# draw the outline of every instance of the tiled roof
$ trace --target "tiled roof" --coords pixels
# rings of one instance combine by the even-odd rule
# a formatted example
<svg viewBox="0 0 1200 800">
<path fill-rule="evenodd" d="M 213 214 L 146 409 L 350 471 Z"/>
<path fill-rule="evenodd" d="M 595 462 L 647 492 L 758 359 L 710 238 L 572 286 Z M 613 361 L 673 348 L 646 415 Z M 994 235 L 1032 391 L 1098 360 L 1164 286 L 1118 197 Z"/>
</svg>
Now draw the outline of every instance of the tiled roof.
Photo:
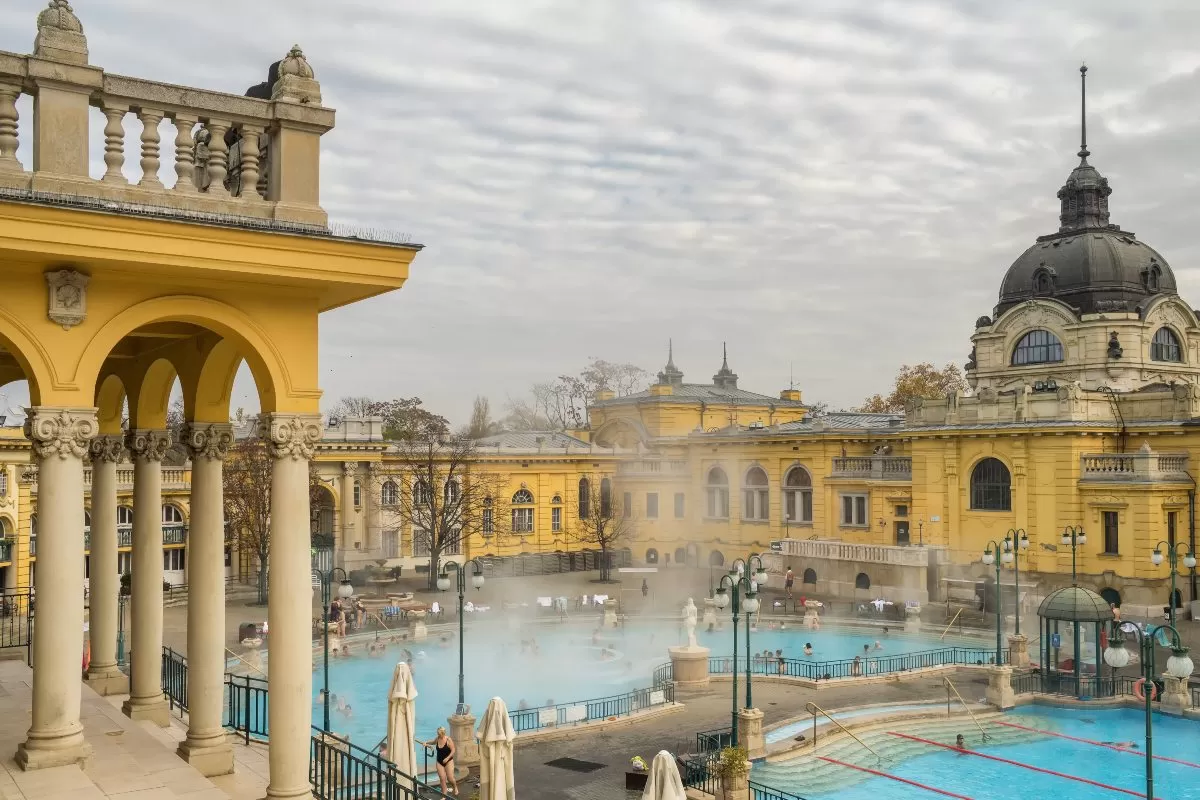
<svg viewBox="0 0 1200 800">
<path fill-rule="evenodd" d="M 551 450 L 590 450 L 594 447 L 587 442 L 562 432 L 554 431 L 531 431 L 527 432 L 506 432 L 482 438 L 475 442 L 483 452 L 495 448 L 501 451 L 510 450 L 536 451 L 540 448 L 544 451 Z M 608 450 L 608 448 L 597 448 L 597 450 Z"/>
<path fill-rule="evenodd" d="M 647 399 L 657 402 L 673 403 L 688 402 L 696 400 L 712 400 L 726 402 L 738 402 L 762 405 L 772 404 L 778 407 L 805 407 L 801 401 L 786 400 L 741 389 L 720 387 L 712 384 L 684 384 L 673 386 L 673 393 L 669 395 L 652 395 L 649 389 L 638 392 L 622 397 L 597 402 L 592 405 L 599 407 L 622 404 Z"/>
</svg>

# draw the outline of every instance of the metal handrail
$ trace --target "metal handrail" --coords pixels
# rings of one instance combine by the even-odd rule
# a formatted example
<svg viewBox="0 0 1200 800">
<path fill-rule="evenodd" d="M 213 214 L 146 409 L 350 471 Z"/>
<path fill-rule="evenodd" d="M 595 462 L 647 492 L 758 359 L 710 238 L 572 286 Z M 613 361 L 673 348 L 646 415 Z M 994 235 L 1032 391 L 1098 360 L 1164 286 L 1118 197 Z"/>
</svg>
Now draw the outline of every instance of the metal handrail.
<svg viewBox="0 0 1200 800">
<path fill-rule="evenodd" d="M 947 704 L 949 713 L 949 692 L 953 692 L 978 728 L 984 741 L 990 740 L 990 736 L 986 732 L 974 713 L 969 707 L 959 692 L 956 687 L 948 677 L 943 676 L 943 680 L 948 689 L 948 697 Z"/>
<path fill-rule="evenodd" d="M 225 650 L 228 654 L 238 659 L 241 664 L 248 668 L 257 672 L 265 678 L 268 678 L 267 673 L 247 662 L 244 656 L 238 654 L 231 650 L 230 648 L 226 647 Z"/>
<path fill-rule="evenodd" d="M 880 754 L 864 742 L 856 735 L 831 716 L 828 712 L 816 705 L 815 703 L 810 702 L 805 705 L 805 712 L 813 714 L 813 749 L 815 753 L 817 745 L 816 725 L 817 713 L 821 714 L 841 730 L 870 752 L 881 762 L 884 760 Z"/>
<path fill-rule="evenodd" d="M 951 620 L 944 630 L 939 639 L 943 641 L 945 636 L 958 618 L 961 614 L 964 609 L 960 608 Z"/>
</svg>

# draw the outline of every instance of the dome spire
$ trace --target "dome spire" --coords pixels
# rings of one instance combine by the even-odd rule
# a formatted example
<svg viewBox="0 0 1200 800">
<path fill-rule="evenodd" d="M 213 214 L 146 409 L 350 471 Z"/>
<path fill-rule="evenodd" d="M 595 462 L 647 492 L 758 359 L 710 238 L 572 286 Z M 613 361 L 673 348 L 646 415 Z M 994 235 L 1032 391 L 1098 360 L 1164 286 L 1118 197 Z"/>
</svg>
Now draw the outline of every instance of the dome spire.
<svg viewBox="0 0 1200 800">
<path fill-rule="evenodd" d="M 668 361 L 665 367 L 658 375 L 658 383 L 664 385 L 681 386 L 683 382 L 683 373 L 676 366 L 673 361 L 673 340 L 669 339 L 669 346 Z"/>
<path fill-rule="evenodd" d="M 727 351 L 727 345 L 723 341 L 723 362 L 721 368 L 713 377 L 714 385 L 721 388 L 737 389 L 738 376 L 731 370 L 728 364 Z"/>
<path fill-rule="evenodd" d="M 1081 164 L 1087 164 L 1086 160 L 1090 153 L 1087 147 L 1086 139 L 1087 137 L 1086 114 L 1086 77 L 1087 69 L 1086 62 L 1080 66 L 1081 84 L 1081 147 L 1078 154 L 1081 159 Z"/>
<path fill-rule="evenodd" d="M 1059 235 L 1097 229 L 1116 229 L 1110 223 L 1108 199 L 1112 192 L 1107 180 L 1087 160 L 1091 154 L 1086 144 L 1086 81 L 1087 65 L 1080 65 L 1081 85 L 1081 146 L 1078 154 L 1081 160 L 1057 194 L 1060 204 L 1060 224 Z"/>
</svg>

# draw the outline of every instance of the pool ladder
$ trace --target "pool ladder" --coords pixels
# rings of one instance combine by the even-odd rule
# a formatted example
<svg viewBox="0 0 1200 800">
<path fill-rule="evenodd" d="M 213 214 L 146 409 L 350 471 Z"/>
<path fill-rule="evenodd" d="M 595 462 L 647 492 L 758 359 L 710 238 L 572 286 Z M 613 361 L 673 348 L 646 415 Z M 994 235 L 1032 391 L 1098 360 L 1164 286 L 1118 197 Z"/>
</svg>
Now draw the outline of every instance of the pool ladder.
<svg viewBox="0 0 1200 800">
<path fill-rule="evenodd" d="M 944 684 L 947 688 L 947 713 L 949 716 L 951 703 L 951 691 L 959 701 L 972 720 L 978 728 L 982 736 L 983 741 L 988 741 L 991 737 L 985 730 L 956 687 L 948 677 L 943 677 Z"/>
<path fill-rule="evenodd" d="M 812 744 L 814 753 L 817 746 L 817 715 L 822 715 L 874 756 L 880 764 L 886 759 L 867 744 L 859 737 L 844 726 L 827 712 L 814 703 L 810 702 L 805 705 L 805 711 L 813 715 L 813 725 Z"/>
</svg>

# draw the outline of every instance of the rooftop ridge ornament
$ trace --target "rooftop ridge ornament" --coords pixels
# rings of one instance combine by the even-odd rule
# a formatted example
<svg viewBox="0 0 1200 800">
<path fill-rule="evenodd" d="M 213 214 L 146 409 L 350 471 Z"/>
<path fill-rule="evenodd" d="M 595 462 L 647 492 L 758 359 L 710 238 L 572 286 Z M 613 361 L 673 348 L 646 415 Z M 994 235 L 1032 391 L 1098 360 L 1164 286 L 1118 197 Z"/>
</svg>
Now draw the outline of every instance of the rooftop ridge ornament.
<svg viewBox="0 0 1200 800">
<path fill-rule="evenodd" d="M 271 90 L 271 100 L 318 105 L 322 102 L 319 83 L 315 79 L 315 73 L 298 44 L 293 46 L 285 57 L 278 64 L 278 78 Z"/>
<path fill-rule="evenodd" d="M 34 55 L 40 58 L 62 62 L 87 65 L 88 61 L 88 48 L 81 23 L 67 0 L 50 0 L 48 6 L 39 13 L 37 20 L 38 31 L 34 43 Z"/>
</svg>

